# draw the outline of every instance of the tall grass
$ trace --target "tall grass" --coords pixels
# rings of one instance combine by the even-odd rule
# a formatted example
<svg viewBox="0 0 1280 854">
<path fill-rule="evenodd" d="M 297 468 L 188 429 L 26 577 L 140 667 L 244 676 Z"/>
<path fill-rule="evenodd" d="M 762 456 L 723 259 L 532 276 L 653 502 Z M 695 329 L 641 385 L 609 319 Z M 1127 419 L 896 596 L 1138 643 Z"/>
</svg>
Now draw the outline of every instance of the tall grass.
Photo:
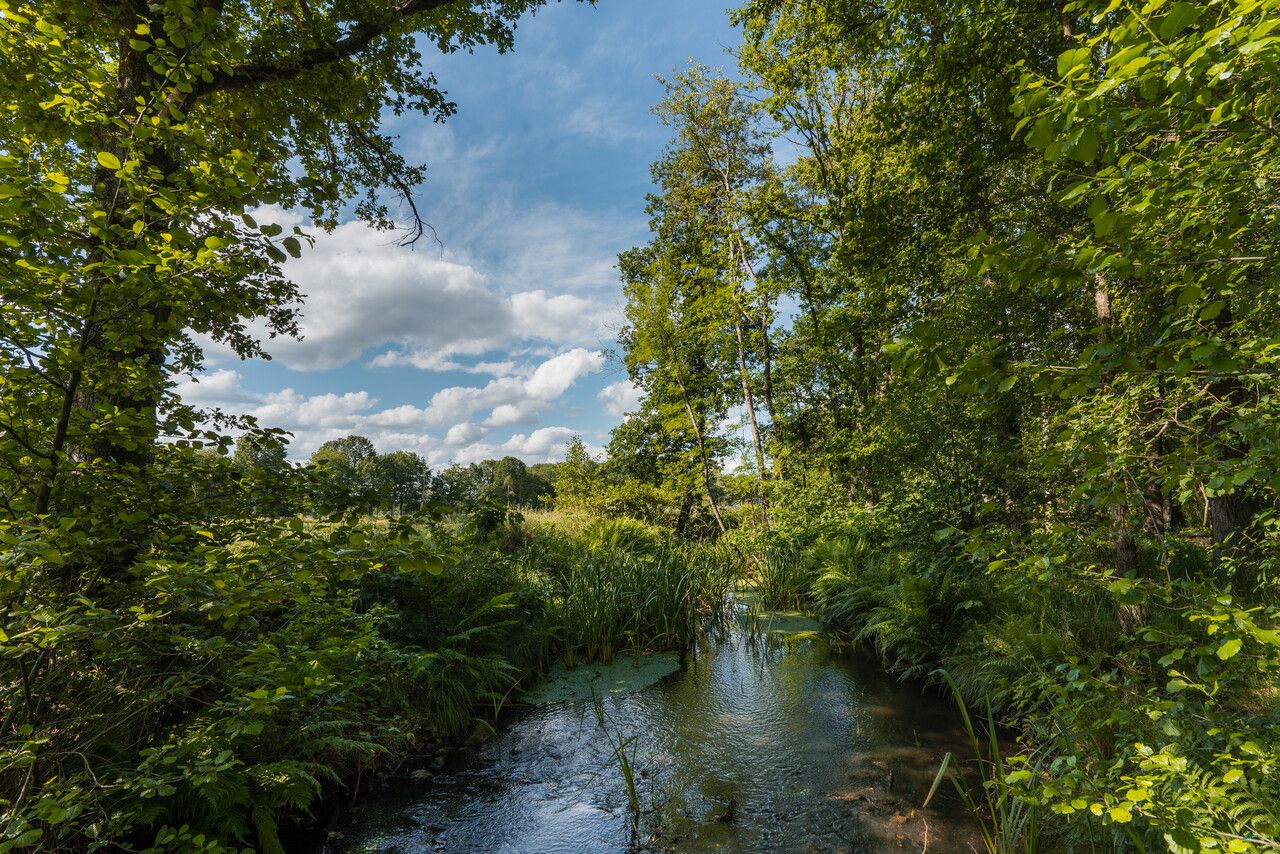
<svg viewBox="0 0 1280 854">
<path fill-rule="evenodd" d="M 799 609 L 812 603 L 812 590 L 816 574 L 811 563 L 802 549 L 787 545 L 765 545 L 761 559 L 756 561 L 750 580 L 756 589 L 762 605 L 774 609 Z"/>
<path fill-rule="evenodd" d="M 532 568 L 544 577 L 552 626 L 563 646 L 567 665 L 574 666 L 579 658 L 609 663 L 617 652 L 624 649 L 683 649 L 691 645 L 700 632 L 704 618 L 716 611 L 726 596 L 737 568 L 727 549 L 710 545 L 667 542 L 643 524 L 626 521 L 600 522 L 578 534 L 551 560 L 545 560 Z"/>
<path fill-rule="evenodd" d="M 1037 805 L 1018 798 L 1012 787 L 1006 761 L 1002 755 L 992 705 L 987 703 L 985 750 L 973 723 L 963 694 L 948 672 L 941 670 L 934 672 L 947 683 L 959 709 L 966 732 L 969 738 L 980 780 L 980 791 L 975 795 L 969 785 L 953 766 L 953 754 L 946 753 L 923 805 L 927 806 L 945 777 L 949 778 L 961 799 L 978 824 L 985 847 L 990 854 L 1035 854 L 1039 841 L 1039 814 Z M 1034 765 L 1029 769 L 1020 769 L 1029 776 L 1038 772 L 1040 767 Z"/>
</svg>

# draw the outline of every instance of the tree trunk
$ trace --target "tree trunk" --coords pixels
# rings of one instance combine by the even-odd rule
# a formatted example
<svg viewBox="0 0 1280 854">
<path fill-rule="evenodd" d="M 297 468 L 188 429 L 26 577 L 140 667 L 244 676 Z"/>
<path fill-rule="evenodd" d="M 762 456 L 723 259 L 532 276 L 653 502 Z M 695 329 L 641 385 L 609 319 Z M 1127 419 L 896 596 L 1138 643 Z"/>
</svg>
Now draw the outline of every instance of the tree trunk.
<svg viewBox="0 0 1280 854">
<path fill-rule="evenodd" d="M 702 429 L 692 407 L 686 387 L 682 379 L 677 374 L 676 381 L 680 391 L 686 412 L 689 417 L 700 459 L 704 485 L 713 515 L 719 529 L 722 534 L 727 531 L 712 490 L 712 480 L 709 461 L 707 456 Z"/>
<path fill-rule="evenodd" d="M 1115 574 L 1122 577 L 1138 571 L 1138 550 L 1130 526 L 1127 493 L 1127 483 L 1122 476 L 1120 497 L 1112 503 L 1109 509 L 1114 538 L 1113 549 Z M 1098 341 L 1104 344 L 1112 340 L 1114 321 L 1111 299 L 1106 279 L 1098 273 L 1094 275 L 1094 293 L 1095 315 L 1099 325 Z M 1116 615 L 1121 631 L 1127 635 L 1132 634 L 1145 619 L 1141 605 L 1119 603 L 1116 607 Z M 1111 388 L 1112 375 L 1110 371 L 1105 371 L 1103 377 L 1103 388 Z"/>
<path fill-rule="evenodd" d="M 777 417 L 773 393 L 773 381 L 772 350 L 769 329 L 768 311 L 762 306 L 759 319 L 759 327 L 762 338 L 763 384 L 763 393 L 766 407 L 775 439 L 780 444 L 783 440 L 783 428 Z"/>
<path fill-rule="evenodd" d="M 757 487 L 762 516 L 766 529 L 770 526 L 765 489 L 765 458 L 762 440 L 756 416 L 754 398 L 750 388 L 749 377 L 745 356 L 745 349 L 740 320 L 735 319 L 734 323 L 737 345 L 737 354 L 744 406 L 747 412 L 753 438 L 757 469 Z"/>
<path fill-rule="evenodd" d="M 1227 494 L 1208 496 L 1208 517 L 1214 548 L 1214 557 L 1218 562 L 1247 555 L 1255 545 L 1247 532 L 1256 514 L 1262 509 L 1260 502 L 1248 493 L 1237 490 Z M 1245 401 L 1246 390 L 1237 378 L 1232 377 L 1212 383 L 1210 391 L 1217 404 L 1208 420 L 1207 429 L 1208 438 L 1218 446 L 1215 456 L 1225 461 L 1239 460 L 1245 457 L 1247 449 L 1235 442 L 1229 434 L 1229 424 L 1233 411 Z M 1234 322 L 1229 302 L 1214 321 L 1220 336 L 1227 337 Z"/>
</svg>

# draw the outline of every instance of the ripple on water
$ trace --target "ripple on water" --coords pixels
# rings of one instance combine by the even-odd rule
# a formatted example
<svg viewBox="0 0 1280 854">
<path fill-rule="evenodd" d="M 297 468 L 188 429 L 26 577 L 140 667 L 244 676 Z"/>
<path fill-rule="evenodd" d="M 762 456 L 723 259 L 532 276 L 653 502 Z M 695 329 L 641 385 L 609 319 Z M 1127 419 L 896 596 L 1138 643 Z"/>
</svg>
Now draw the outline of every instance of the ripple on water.
<svg viewBox="0 0 1280 854">
<path fill-rule="evenodd" d="M 923 832 L 929 832 L 929 852 L 968 851 L 973 831 L 953 798 L 918 809 L 944 752 L 964 755 L 965 740 L 947 703 L 884 677 L 865 659 L 830 649 L 804 615 L 790 614 L 771 620 L 776 629 L 794 635 L 788 641 L 735 629 L 724 642 L 705 646 L 681 669 L 675 655 L 618 660 L 612 668 L 587 668 L 546 681 L 495 738 L 479 748 L 462 769 L 443 774 L 429 786 L 402 785 L 371 796 L 344 829 L 323 847 L 324 852 L 625 852 L 634 841 L 650 851 L 839 851 L 920 850 Z M 614 739 L 627 739 L 644 812 L 634 839 L 626 789 L 609 740 L 600 732 L 599 711 Z"/>
</svg>

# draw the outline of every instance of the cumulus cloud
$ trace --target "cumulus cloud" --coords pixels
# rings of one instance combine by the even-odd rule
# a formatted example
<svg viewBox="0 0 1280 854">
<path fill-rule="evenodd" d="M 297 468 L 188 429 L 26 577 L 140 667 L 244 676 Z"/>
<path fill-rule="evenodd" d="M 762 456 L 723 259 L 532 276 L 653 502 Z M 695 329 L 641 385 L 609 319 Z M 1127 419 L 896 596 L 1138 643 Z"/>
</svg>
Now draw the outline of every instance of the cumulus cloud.
<svg viewBox="0 0 1280 854">
<path fill-rule="evenodd" d="M 202 407 L 228 406 L 251 401 L 252 397 L 241 389 L 241 375 L 233 370 L 221 369 L 195 377 L 188 377 L 178 383 L 174 391 L 187 403 L 193 406 Z"/>
<path fill-rule="evenodd" d="M 569 222 L 555 225 L 530 222 L 507 258 L 480 259 L 491 272 L 486 275 L 464 257 L 441 257 L 427 248 L 413 249 L 394 245 L 393 236 L 356 221 L 344 223 L 330 233 L 314 231 L 315 244 L 284 268 L 304 295 L 300 320 L 301 339 L 275 338 L 266 343 L 272 356 L 289 368 L 304 371 L 331 370 L 356 361 L 369 352 L 383 350 L 369 360 L 374 367 L 411 366 L 430 371 L 458 371 L 504 377 L 518 367 L 512 357 L 542 349 L 558 351 L 568 347 L 597 347 L 612 339 L 619 324 L 618 312 L 608 295 L 616 282 L 611 256 L 581 257 L 581 243 L 567 232 L 576 215 L 563 212 Z M 290 227 L 304 224 L 298 215 L 274 207 L 254 212 L 259 219 Z M 197 335 L 213 365 L 230 357 L 228 349 Z M 553 281 L 560 290 L 586 289 L 597 293 L 549 293 L 546 288 L 529 286 Z M 506 224 L 498 233 L 522 226 L 517 222 Z"/>
<path fill-rule="evenodd" d="M 528 434 L 517 434 L 502 443 L 477 442 L 460 449 L 455 456 L 456 462 L 467 463 L 507 456 L 516 456 L 529 463 L 558 461 L 564 458 L 568 444 L 576 431 L 568 427 L 556 426 L 539 428 Z"/>
<path fill-rule="evenodd" d="M 515 333 L 524 338 L 585 344 L 596 343 L 609 333 L 610 322 L 616 319 L 612 310 L 590 300 L 570 294 L 549 296 L 545 290 L 516 293 L 509 300 L 515 320 Z"/>
<path fill-rule="evenodd" d="M 605 358 L 602 352 L 576 348 L 545 361 L 536 368 L 525 384 L 525 390 L 530 397 L 539 398 L 554 398 L 564 393 L 576 380 L 582 376 L 600 371 L 604 364 Z"/>
<path fill-rule="evenodd" d="M 536 423 L 582 377 L 599 372 L 604 364 L 604 353 L 576 347 L 524 370 L 517 376 L 499 377 L 480 387 L 455 386 L 439 390 L 422 406 L 406 404 L 378 409 L 378 400 L 365 391 L 305 395 L 290 388 L 258 395 L 243 390 L 240 373 L 224 369 L 181 383 L 177 390 L 186 402 L 203 407 L 217 407 L 253 416 L 263 426 L 279 427 L 295 434 L 290 455 L 302 459 L 325 441 L 355 432 L 368 436 L 380 450 L 405 449 L 422 453 L 434 464 L 460 459 L 511 454 L 532 461 L 558 457 L 554 445 L 573 432 L 566 427 L 542 428 L 499 442 L 483 442 L 494 428 Z"/>
<path fill-rule="evenodd" d="M 606 411 L 616 417 L 621 417 L 639 410 L 643 397 L 643 390 L 628 380 L 624 380 L 607 385 L 597 394 L 597 398 L 603 403 Z"/>
</svg>

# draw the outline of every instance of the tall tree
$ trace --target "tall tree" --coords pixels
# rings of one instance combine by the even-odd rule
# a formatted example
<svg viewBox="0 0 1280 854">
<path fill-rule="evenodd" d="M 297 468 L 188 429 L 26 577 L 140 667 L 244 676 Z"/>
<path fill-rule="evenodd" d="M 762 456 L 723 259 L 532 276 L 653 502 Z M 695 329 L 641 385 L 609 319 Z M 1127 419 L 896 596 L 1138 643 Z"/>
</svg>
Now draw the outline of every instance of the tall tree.
<svg viewBox="0 0 1280 854">
<path fill-rule="evenodd" d="M 373 491 L 396 512 L 413 512 L 421 509 L 430 489 L 432 481 L 430 470 L 425 460 L 415 453 L 401 450 L 379 455 L 373 459 L 371 465 Z"/>
<path fill-rule="evenodd" d="M 425 171 L 403 160 L 379 125 L 384 114 L 416 111 L 441 121 L 456 109 L 421 62 L 427 44 L 447 53 L 487 44 L 509 49 L 517 17 L 544 0 L 433 0 L 279 3 L 272 0 L 85 3 L 6 3 L 0 14 L 0 87 L 6 95 L 6 120 L 0 130 L 0 358 L 7 379 L 0 393 L 0 462 L 16 486 L 5 496 L 12 514 L 56 515 L 101 502 L 154 519 L 143 477 L 159 436 L 206 440 L 197 416 L 173 397 L 171 376 L 198 370 L 203 356 L 192 335 L 205 335 L 246 357 L 263 352 L 249 324 L 260 321 L 270 335 L 293 334 L 298 293 L 280 267 L 288 256 L 300 254 L 307 237 L 258 220 L 265 205 L 306 210 L 320 228 L 332 227 L 351 201 L 358 216 L 382 228 L 394 225 L 387 193 L 400 197 L 410 224 L 406 240 L 416 240 L 424 228 L 410 193 Z M 117 572 L 146 538 L 146 524 L 119 529 L 100 556 Z"/>
</svg>

